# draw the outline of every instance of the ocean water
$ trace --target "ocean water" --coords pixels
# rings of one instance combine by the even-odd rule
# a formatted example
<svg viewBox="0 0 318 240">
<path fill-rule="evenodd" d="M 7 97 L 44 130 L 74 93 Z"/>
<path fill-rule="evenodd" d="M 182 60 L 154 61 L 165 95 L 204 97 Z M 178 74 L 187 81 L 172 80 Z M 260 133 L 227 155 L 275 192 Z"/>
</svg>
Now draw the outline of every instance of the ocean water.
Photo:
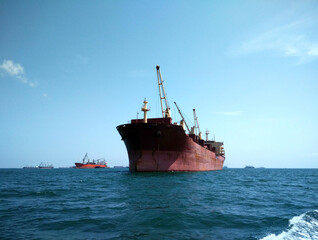
<svg viewBox="0 0 318 240">
<path fill-rule="evenodd" d="M 225 169 L 221 171 L 187 173 L 129 173 L 127 169 L 0 169 L 0 239 L 261 239 L 265 240 L 280 239 L 318 239 L 318 169 Z"/>
</svg>

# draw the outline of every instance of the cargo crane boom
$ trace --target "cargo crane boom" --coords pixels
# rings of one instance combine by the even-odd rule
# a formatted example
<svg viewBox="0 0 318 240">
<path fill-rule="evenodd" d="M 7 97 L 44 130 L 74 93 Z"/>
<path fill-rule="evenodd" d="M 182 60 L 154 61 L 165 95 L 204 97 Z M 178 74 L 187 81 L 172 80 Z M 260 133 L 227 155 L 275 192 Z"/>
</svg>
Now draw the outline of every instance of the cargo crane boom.
<svg viewBox="0 0 318 240">
<path fill-rule="evenodd" d="M 158 82 L 159 89 L 159 93 L 161 106 L 162 114 L 163 118 L 169 118 L 171 117 L 170 110 L 167 99 L 163 82 L 162 76 L 160 70 L 160 66 L 158 65 L 156 66 Z M 166 107 L 166 108 L 164 111 L 163 103 L 163 99 Z"/>
<path fill-rule="evenodd" d="M 180 115 L 182 119 L 185 124 L 188 131 L 190 133 L 189 127 L 188 126 L 179 108 L 176 102 L 173 103 L 175 104 Z"/>
<path fill-rule="evenodd" d="M 87 159 L 88 159 L 89 162 L 88 154 L 86 153 L 83 159 L 83 165 L 86 158 Z"/>
<path fill-rule="evenodd" d="M 202 137 L 202 136 L 199 126 L 198 120 L 195 109 L 193 109 L 194 121 L 194 125 L 195 123 L 194 127 L 196 136 L 197 134 L 197 128 L 199 133 L 199 135 L 198 133 L 200 140 Z"/>
</svg>

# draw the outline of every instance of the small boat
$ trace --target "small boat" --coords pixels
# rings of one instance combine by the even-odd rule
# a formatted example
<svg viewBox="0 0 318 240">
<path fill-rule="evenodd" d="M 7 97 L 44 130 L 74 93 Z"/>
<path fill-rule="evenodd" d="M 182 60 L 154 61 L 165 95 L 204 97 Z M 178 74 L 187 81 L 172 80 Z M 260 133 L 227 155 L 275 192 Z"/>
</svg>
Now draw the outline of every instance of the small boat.
<svg viewBox="0 0 318 240">
<path fill-rule="evenodd" d="M 95 160 L 93 158 L 92 162 L 88 157 L 88 154 L 86 153 L 83 159 L 82 163 L 75 163 L 77 169 L 78 168 L 108 168 L 108 167 L 104 158 L 102 158 Z"/>
</svg>

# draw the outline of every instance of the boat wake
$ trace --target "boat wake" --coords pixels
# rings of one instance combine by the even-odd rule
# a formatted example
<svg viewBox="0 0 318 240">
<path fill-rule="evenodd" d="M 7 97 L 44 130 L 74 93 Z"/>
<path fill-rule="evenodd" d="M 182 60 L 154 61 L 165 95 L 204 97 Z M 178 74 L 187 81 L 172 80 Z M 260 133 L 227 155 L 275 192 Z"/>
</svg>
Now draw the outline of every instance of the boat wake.
<svg viewBox="0 0 318 240">
<path fill-rule="evenodd" d="M 283 232 L 277 235 L 273 234 L 271 234 L 261 239 L 262 240 L 307 240 L 318 239 L 318 210 L 313 210 L 315 211 L 310 211 L 300 215 L 301 216 L 296 216 L 289 220 L 289 226 L 287 231 L 283 231 Z"/>
</svg>

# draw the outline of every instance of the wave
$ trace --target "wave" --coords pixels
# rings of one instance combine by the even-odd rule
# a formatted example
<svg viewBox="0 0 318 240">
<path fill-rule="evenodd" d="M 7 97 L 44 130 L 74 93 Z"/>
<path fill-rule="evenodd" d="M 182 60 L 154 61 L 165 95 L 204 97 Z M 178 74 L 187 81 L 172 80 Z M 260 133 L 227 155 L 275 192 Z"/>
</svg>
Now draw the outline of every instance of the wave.
<svg viewBox="0 0 318 240">
<path fill-rule="evenodd" d="M 310 211 L 305 213 L 298 216 L 296 216 L 289 220 L 289 223 L 288 230 L 281 233 L 277 235 L 273 234 L 271 234 L 261 239 L 262 240 L 307 240 L 318 239 L 318 210 L 313 210 L 315 211 Z"/>
</svg>

